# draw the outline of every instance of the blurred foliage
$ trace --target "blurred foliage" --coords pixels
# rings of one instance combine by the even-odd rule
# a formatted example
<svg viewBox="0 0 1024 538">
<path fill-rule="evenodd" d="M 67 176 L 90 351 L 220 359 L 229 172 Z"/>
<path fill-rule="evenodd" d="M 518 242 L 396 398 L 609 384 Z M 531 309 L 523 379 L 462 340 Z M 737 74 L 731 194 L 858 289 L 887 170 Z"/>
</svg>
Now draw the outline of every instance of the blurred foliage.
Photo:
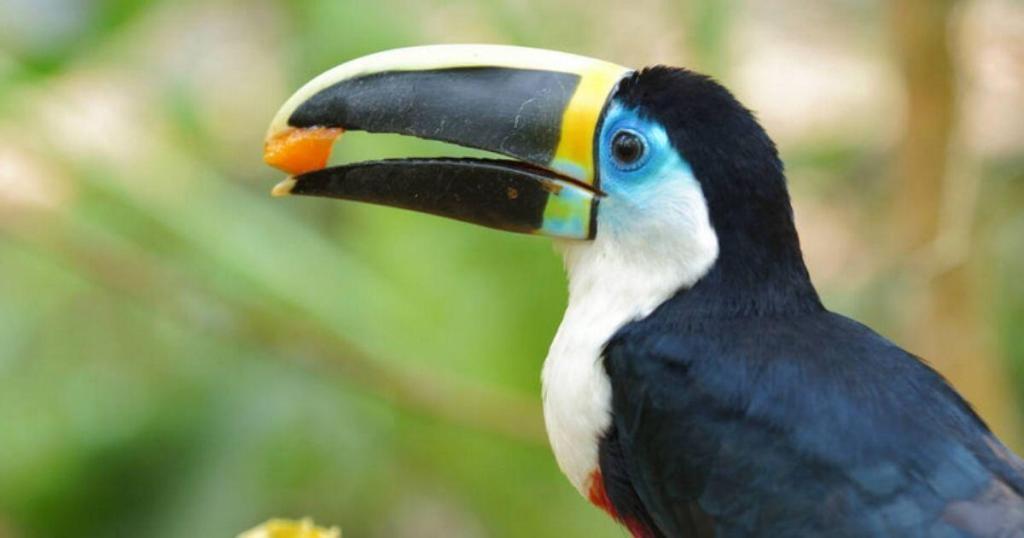
<svg viewBox="0 0 1024 538">
<path fill-rule="evenodd" d="M 633 65 L 661 62 L 699 67 L 732 84 L 776 135 L 788 164 L 805 250 L 828 304 L 897 338 L 928 302 L 920 271 L 934 263 L 903 264 L 906 253 L 886 247 L 887 213 L 918 210 L 913 204 L 890 208 L 899 143 L 900 79 L 883 2 L 710 1 L 591 2 L 582 0 L 258 1 L 5 0 L 0 5 L 0 342 L 0 537 L 99 536 L 232 536 L 272 516 L 303 517 L 342 527 L 346 536 L 622 536 L 622 531 L 579 497 L 558 471 L 544 439 L 539 402 L 539 370 L 566 299 L 560 263 L 547 242 L 392 210 L 303 199 L 273 200 L 266 193 L 279 177 L 260 163 L 263 128 L 284 98 L 309 77 L 348 58 L 387 48 L 433 42 L 498 42 L 570 50 Z M 976 313 L 987 347 L 978 357 L 1013 375 L 1011 389 L 1024 381 L 1024 186 L 1021 103 L 1007 98 L 1024 80 L 1022 45 L 1011 29 L 955 40 L 962 100 L 951 173 L 979 184 L 959 230 L 969 236 L 969 281 L 982 306 Z M 334 152 L 340 162 L 392 155 L 465 154 L 465 150 L 399 137 L 347 133 Z M 1005 1 L 956 2 L 954 28 L 977 20 L 1024 21 L 1020 5 Z M 976 56 L 994 47 L 1009 55 L 991 92 Z M 1020 406 L 1003 398 L 992 406 Z"/>
</svg>

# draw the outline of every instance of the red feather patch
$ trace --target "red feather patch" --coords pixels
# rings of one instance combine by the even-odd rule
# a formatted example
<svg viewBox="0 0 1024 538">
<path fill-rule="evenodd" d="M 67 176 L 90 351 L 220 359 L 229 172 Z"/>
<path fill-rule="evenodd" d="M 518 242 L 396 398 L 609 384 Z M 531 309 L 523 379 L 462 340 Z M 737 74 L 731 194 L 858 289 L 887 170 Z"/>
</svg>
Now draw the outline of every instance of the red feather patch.
<svg viewBox="0 0 1024 538">
<path fill-rule="evenodd" d="M 594 470 L 590 476 L 590 484 L 588 490 L 588 497 L 591 503 L 603 510 L 607 513 L 614 519 L 626 527 L 634 538 L 654 538 L 653 532 L 642 523 L 634 518 L 624 517 L 620 516 L 608 496 L 600 470 Z"/>
</svg>

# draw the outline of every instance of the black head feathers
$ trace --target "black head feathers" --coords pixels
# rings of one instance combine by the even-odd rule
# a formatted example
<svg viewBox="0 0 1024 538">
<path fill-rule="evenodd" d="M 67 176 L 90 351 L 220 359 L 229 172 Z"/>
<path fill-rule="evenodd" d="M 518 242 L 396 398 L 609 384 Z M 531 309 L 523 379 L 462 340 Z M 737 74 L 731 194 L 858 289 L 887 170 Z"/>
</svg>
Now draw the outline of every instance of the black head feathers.
<svg viewBox="0 0 1024 538">
<path fill-rule="evenodd" d="M 820 302 L 811 284 L 803 261 L 782 165 L 775 145 L 750 111 L 724 87 L 709 77 L 684 69 L 659 66 L 641 70 L 623 80 L 615 96 L 623 105 L 635 109 L 664 127 L 674 147 L 689 164 L 701 186 L 719 243 L 719 256 L 711 270 L 688 295 L 703 295 L 702 288 L 707 288 L 707 299 L 716 303 L 702 305 L 705 309 L 749 312 L 820 308 Z M 742 297 L 731 293 L 742 290 Z"/>
</svg>

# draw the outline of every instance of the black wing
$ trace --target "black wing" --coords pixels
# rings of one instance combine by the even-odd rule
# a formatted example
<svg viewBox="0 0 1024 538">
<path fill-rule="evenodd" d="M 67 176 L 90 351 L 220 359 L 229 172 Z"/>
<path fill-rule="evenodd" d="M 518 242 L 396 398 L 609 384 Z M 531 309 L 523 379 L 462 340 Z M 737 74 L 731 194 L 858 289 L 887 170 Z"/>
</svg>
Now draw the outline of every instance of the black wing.
<svg viewBox="0 0 1024 538">
<path fill-rule="evenodd" d="M 628 502 L 630 493 L 663 536 L 887 536 L 1024 537 L 1024 470 L 1019 459 L 1002 446 L 969 407 L 935 371 L 860 324 L 823 311 L 794 318 L 762 318 L 683 326 L 655 315 L 625 327 L 606 347 L 605 364 L 613 389 L 613 426 L 608 438 L 621 453 L 617 471 L 629 485 L 618 496 Z"/>
</svg>

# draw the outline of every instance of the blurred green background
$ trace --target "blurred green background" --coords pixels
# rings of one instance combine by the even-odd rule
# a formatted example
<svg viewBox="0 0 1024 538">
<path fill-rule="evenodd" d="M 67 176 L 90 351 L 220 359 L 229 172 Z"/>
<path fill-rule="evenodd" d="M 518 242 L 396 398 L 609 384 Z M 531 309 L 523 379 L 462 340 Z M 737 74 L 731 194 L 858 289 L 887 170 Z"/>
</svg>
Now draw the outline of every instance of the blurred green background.
<svg viewBox="0 0 1024 538">
<path fill-rule="evenodd" d="M 273 516 L 306 517 L 341 526 L 348 537 L 625 536 L 604 515 L 584 502 L 560 474 L 545 442 L 539 404 L 539 369 L 566 302 L 560 261 L 544 239 L 501 233 L 395 210 L 310 199 L 270 199 L 267 191 L 281 176 L 261 163 L 263 131 L 280 103 L 304 81 L 339 62 L 386 48 L 440 42 L 492 42 L 568 50 L 634 66 L 662 63 L 689 66 L 721 78 L 756 112 L 779 144 L 787 164 L 799 227 L 812 274 L 829 307 L 867 322 L 943 370 L 1010 444 L 1019 450 L 1024 372 L 1024 5 L 1018 0 L 696 0 L 686 1 L 499 0 L 271 1 L 0 0 L 0 537 L 110 536 L 229 537 Z M 458 154 L 461 150 L 421 141 L 348 133 L 334 150 L 337 161 L 412 154 Z"/>
</svg>

